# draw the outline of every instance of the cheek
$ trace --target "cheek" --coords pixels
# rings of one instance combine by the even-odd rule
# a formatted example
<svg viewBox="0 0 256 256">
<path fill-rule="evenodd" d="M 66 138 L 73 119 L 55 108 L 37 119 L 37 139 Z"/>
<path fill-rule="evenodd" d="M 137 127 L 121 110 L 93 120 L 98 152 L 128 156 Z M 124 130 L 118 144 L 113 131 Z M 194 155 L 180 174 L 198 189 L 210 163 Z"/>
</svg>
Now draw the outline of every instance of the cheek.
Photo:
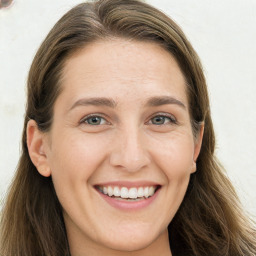
<svg viewBox="0 0 256 256">
<path fill-rule="evenodd" d="M 173 218 L 178 210 L 182 202 L 187 189 L 193 164 L 194 143 L 193 138 L 189 133 L 176 133 L 161 141 L 158 145 L 152 145 L 152 151 L 154 148 L 154 161 L 157 166 L 157 169 L 161 171 L 165 176 L 166 183 L 162 188 L 162 192 L 164 195 L 165 200 L 164 209 L 159 213 L 159 217 L 164 221 L 163 227 L 167 226 Z"/>
<path fill-rule="evenodd" d="M 102 146 L 103 140 L 99 141 L 91 138 L 81 133 L 79 134 L 66 134 L 54 138 L 58 138 L 51 142 L 52 144 L 50 162 L 50 167 L 52 171 L 52 178 L 56 193 L 61 204 L 65 211 L 72 213 L 72 209 L 77 209 L 77 203 L 80 207 L 84 204 L 83 200 L 88 195 L 89 183 L 90 179 L 98 169 L 105 157 L 107 147 Z M 77 212 L 81 215 L 82 210 Z"/>
<path fill-rule="evenodd" d="M 153 145 L 154 152 L 152 155 L 156 156 L 155 157 L 155 161 L 163 171 L 169 180 L 186 178 L 191 172 L 193 166 L 194 144 L 193 137 L 189 134 L 183 134 L 185 135 L 175 136 L 175 135 L 169 138 L 167 138 L 157 145 Z"/>
<path fill-rule="evenodd" d="M 53 141 L 51 153 L 50 162 L 52 173 L 53 178 L 62 180 L 66 179 L 70 182 L 79 182 L 79 180 L 85 183 L 88 179 L 102 162 L 104 160 L 107 153 L 106 150 L 107 146 L 106 145 L 107 141 L 99 137 L 95 136 L 87 136 L 80 132 L 80 133 L 71 135 L 67 134 L 61 137 L 61 139 Z"/>
</svg>

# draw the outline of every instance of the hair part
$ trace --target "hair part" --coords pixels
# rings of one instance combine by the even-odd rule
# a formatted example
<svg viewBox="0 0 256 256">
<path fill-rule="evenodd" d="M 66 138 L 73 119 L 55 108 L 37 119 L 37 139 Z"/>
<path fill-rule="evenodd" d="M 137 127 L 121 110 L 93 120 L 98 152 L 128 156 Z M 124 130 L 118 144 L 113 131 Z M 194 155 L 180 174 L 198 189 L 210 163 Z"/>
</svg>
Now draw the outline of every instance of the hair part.
<svg viewBox="0 0 256 256">
<path fill-rule="evenodd" d="M 27 84 L 27 102 L 22 141 L 22 150 L 20 160 L 2 214 L 1 222 L 0 255 L 11 256 L 30 256 L 41 255 L 64 256 L 69 255 L 69 250 L 65 227 L 62 214 L 62 209 L 55 192 L 51 177 L 47 178 L 40 175 L 30 159 L 26 141 L 26 129 L 29 119 L 35 119 L 41 132 L 48 132 L 51 128 L 54 104 L 62 89 L 61 84 L 62 73 L 65 63 L 74 52 L 98 40 L 105 40 L 111 38 L 152 42 L 161 46 L 169 52 L 177 61 L 186 81 L 191 123 L 195 137 L 204 123 L 204 134 L 201 151 L 197 163 L 197 172 L 191 175 L 189 186 L 183 202 L 174 218 L 168 227 L 172 252 L 174 256 L 205 255 L 245 255 L 252 256 L 256 254 L 256 240 L 255 232 L 249 219 L 244 214 L 234 189 L 224 173 L 223 169 L 214 156 L 215 138 L 211 117 L 206 83 L 201 64 L 198 56 L 178 25 L 163 13 L 149 5 L 137 0 L 100 0 L 87 3 L 83 3 L 73 8 L 60 19 L 49 33 L 36 54 L 30 69 Z"/>
</svg>

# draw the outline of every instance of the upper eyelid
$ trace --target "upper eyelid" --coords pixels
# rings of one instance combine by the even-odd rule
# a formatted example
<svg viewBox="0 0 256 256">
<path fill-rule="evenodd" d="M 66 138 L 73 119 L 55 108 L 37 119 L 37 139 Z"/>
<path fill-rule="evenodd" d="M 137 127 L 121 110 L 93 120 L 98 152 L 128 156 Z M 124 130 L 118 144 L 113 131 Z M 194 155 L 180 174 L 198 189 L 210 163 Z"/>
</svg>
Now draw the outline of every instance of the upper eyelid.
<svg viewBox="0 0 256 256">
<path fill-rule="evenodd" d="M 176 122 L 177 121 L 177 117 L 176 119 L 175 115 L 168 113 L 162 112 L 158 112 L 153 114 L 149 117 L 147 122 L 151 120 L 153 118 L 157 116 L 163 116 L 169 118 L 173 120 L 173 118 Z"/>
</svg>

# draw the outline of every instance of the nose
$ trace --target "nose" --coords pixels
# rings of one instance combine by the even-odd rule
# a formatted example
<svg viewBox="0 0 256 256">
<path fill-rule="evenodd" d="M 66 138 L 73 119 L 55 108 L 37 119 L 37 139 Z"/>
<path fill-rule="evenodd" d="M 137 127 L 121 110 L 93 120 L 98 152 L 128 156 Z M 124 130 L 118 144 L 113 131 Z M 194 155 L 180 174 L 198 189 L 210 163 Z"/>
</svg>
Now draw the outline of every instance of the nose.
<svg viewBox="0 0 256 256">
<path fill-rule="evenodd" d="M 140 136 L 139 131 L 135 130 L 128 129 L 120 133 L 115 139 L 114 146 L 112 151 L 110 155 L 110 164 L 115 167 L 118 167 L 128 172 L 136 172 L 147 166 L 150 162 L 150 157 L 145 144 L 143 140 L 142 136 Z"/>
</svg>

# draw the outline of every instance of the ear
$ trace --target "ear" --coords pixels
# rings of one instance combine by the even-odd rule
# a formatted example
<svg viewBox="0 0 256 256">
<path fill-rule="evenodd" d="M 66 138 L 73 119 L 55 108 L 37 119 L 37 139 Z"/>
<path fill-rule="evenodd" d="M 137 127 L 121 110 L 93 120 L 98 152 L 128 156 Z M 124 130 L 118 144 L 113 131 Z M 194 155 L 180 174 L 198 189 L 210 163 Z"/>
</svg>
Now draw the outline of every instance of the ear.
<svg viewBox="0 0 256 256">
<path fill-rule="evenodd" d="M 29 120 L 27 127 L 26 133 L 27 137 L 27 144 L 28 150 L 31 160 L 37 169 L 39 173 L 43 176 L 48 177 L 51 175 L 51 171 L 47 160 L 46 149 L 48 146 L 48 142 L 45 133 L 41 132 L 38 128 L 38 127 L 37 123 L 33 120 Z"/>
<path fill-rule="evenodd" d="M 196 162 L 200 152 L 202 144 L 203 137 L 204 131 L 204 123 L 200 124 L 200 131 L 198 133 L 197 137 L 195 139 L 194 151 L 193 160 L 192 172 L 190 173 L 194 173 L 196 170 Z"/>
</svg>

